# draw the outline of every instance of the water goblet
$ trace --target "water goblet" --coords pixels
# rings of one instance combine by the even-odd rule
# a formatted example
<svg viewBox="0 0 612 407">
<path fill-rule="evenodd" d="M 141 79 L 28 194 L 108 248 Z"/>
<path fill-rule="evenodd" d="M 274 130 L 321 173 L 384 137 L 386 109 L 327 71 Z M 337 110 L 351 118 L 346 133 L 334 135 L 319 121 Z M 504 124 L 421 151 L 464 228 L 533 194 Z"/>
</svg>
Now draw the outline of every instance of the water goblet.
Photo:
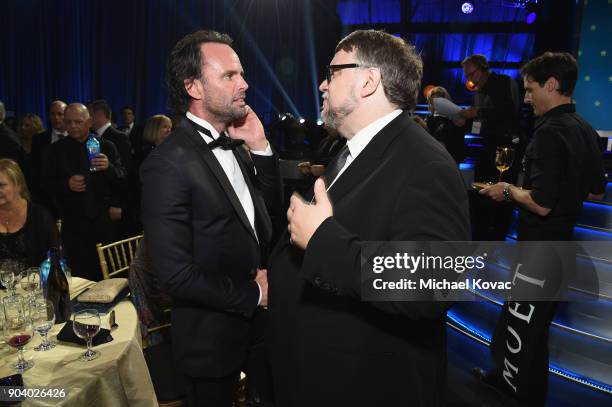
<svg viewBox="0 0 612 407">
<path fill-rule="evenodd" d="M 47 336 L 54 324 L 55 320 L 55 316 L 53 302 L 45 300 L 39 301 L 33 301 L 30 305 L 30 313 L 34 330 L 42 336 L 42 342 L 38 346 L 34 347 L 34 351 L 47 351 L 54 348 L 56 344 L 48 340 Z"/>
</svg>

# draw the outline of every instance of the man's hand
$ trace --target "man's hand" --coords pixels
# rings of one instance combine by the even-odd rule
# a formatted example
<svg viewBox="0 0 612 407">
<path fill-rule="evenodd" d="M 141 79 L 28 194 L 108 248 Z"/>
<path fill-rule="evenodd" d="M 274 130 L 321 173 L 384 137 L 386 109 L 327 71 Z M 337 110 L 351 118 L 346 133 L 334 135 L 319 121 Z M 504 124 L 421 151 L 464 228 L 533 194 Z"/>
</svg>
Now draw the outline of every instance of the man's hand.
<svg viewBox="0 0 612 407">
<path fill-rule="evenodd" d="M 101 153 L 99 153 L 92 161 L 91 159 L 91 164 L 96 170 L 97 171 L 103 171 L 108 169 L 109 165 L 109 161 L 106 155 Z"/>
<path fill-rule="evenodd" d="M 322 176 L 325 171 L 325 165 L 320 165 L 316 164 L 318 165 L 312 165 L 310 168 L 311 174 L 316 177 L 318 177 Z"/>
<path fill-rule="evenodd" d="M 470 107 L 459 111 L 459 114 L 462 118 L 467 119 L 472 119 L 478 116 L 478 108 L 476 107 Z"/>
<path fill-rule="evenodd" d="M 74 192 L 83 192 L 86 190 L 85 177 L 82 175 L 74 175 L 69 178 L 68 183 L 69 189 Z"/>
<path fill-rule="evenodd" d="M 288 230 L 290 234 L 291 243 L 304 250 L 305 250 L 312 236 L 325 219 L 333 216 L 333 208 L 325 187 L 324 179 L 320 178 L 314 184 L 315 203 L 309 204 L 303 200 L 303 198 L 296 193 L 292 195 L 289 208 L 287 213 L 288 223 Z"/>
<path fill-rule="evenodd" d="M 267 269 L 257 269 L 257 273 L 255 279 L 256 282 L 259 286 L 261 290 L 261 300 L 259 306 L 267 308 L 268 304 L 268 286 L 267 273 Z"/>
<path fill-rule="evenodd" d="M 227 128 L 229 135 L 232 139 L 239 139 L 244 140 L 246 145 L 250 150 L 259 151 L 264 151 L 267 149 L 268 143 L 265 136 L 263 125 L 253 110 L 248 105 L 246 106 L 247 112 L 246 116 L 242 120 L 234 122 Z"/>
<path fill-rule="evenodd" d="M 498 202 L 504 201 L 503 191 L 506 184 L 505 182 L 498 182 L 500 183 L 485 187 L 478 192 L 483 195 L 487 196 Z"/>
<path fill-rule="evenodd" d="M 122 216 L 122 208 L 116 207 L 109 207 L 109 213 L 110 219 L 114 221 L 117 221 L 121 220 Z"/>
<path fill-rule="evenodd" d="M 311 163 L 307 161 L 308 162 L 300 162 L 297 166 L 298 171 L 303 175 L 309 175 L 310 173 L 310 171 Z"/>
</svg>

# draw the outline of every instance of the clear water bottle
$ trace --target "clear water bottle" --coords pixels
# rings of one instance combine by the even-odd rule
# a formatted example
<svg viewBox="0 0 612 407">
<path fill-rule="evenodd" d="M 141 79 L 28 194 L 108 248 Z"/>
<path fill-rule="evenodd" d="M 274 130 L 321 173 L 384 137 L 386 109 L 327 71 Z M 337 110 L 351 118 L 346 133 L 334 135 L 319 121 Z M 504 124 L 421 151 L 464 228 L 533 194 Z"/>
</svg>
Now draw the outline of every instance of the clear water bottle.
<svg viewBox="0 0 612 407">
<path fill-rule="evenodd" d="M 100 155 L 100 143 L 96 137 L 92 134 L 91 134 L 86 142 L 86 146 L 88 154 L 89 161 L 90 167 L 90 171 L 96 171 L 96 168 L 93 166 L 92 161 L 99 153 Z"/>
</svg>

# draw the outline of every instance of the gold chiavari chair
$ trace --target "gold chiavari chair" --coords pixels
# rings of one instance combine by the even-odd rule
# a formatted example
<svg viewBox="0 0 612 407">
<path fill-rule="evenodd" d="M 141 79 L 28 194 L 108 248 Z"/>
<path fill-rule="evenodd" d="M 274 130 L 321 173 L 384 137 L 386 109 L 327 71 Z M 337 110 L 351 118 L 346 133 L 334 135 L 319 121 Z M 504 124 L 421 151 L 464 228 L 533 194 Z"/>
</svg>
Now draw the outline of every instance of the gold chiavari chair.
<svg viewBox="0 0 612 407">
<path fill-rule="evenodd" d="M 134 258 L 138 246 L 144 235 L 139 235 L 130 238 L 104 245 L 100 243 L 97 244 L 97 251 L 102 272 L 104 279 L 108 279 L 118 274 L 128 271 L 130 264 Z"/>
</svg>

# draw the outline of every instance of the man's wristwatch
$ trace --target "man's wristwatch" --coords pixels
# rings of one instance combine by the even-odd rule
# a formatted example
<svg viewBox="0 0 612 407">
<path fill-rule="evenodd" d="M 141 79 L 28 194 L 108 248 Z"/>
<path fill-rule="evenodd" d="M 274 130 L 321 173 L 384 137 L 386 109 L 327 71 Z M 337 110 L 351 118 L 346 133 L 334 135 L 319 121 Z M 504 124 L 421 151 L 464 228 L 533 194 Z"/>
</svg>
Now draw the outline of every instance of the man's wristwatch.
<svg viewBox="0 0 612 407">
<path fill-rule="evenodd" d="M 510 185 L 509 183 L 505 183 L 503 190 L 503 196 L 505 201 L 508 202 L 512 200 L 511 198 L 510 189 Z"/>
</svg>

